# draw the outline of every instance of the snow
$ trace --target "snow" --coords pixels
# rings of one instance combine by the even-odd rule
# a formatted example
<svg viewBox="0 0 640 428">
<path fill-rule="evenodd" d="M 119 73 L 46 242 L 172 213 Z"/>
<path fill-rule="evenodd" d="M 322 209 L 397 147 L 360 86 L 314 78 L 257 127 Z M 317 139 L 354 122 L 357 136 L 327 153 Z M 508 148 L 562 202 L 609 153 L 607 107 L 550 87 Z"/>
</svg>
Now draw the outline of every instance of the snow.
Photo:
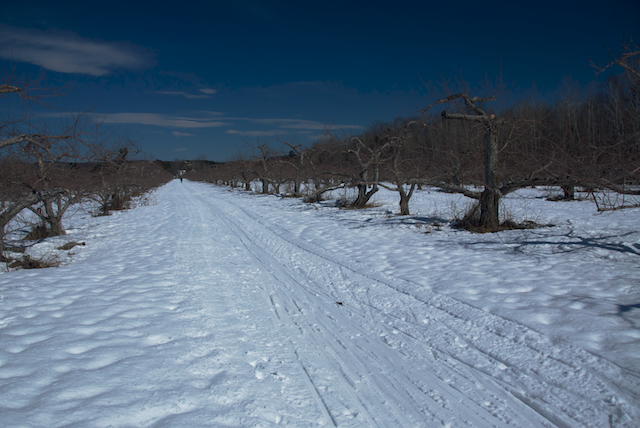
<svg viewBox="0 0 640 428">
<path fill-rule="evenodd" d="M 631 427 L 640 425 L 640 231 L 640 208 L 599 213 L 592 202 L 548 202 L 542 189 L 525 189 L 506 199 L 504 210 L 514 216 L 556 226 L 477 235 L 451 228 L 447 221 L 466 204 L 462 197 L 429 190 L 418 191 L 412 200 L 413 216 L 396 216 L 396 195 L 384 190 L 375 195 L 377 207 L 365 210 L 338 210 L 331 201 L 307 205 L 296 199 L 253 195 L 200 183 L 173 181 L 156 192 L 153 204 L 99 219 L 77 212 L 67 225 L 70 234 L 46 240 L 30 248 L 33 254 L 57 254 L 66 264 L 56 268 L 2 272 L 0 281 L 0 425 L 10 427 L 92 426 L 97 427 L 304 426 L 379 427 L 439 426 L 506 427 Z M 87 243 L 66 252 L 55 249 L 68 240 Z"/>
</svg>

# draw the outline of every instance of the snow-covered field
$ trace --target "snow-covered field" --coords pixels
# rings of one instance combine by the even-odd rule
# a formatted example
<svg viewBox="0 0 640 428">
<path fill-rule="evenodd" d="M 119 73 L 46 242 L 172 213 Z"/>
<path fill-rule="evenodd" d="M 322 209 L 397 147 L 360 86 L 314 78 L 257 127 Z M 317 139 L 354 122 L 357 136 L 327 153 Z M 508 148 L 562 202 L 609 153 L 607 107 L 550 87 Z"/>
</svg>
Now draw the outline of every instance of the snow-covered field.
<svg viewBox="0 0 640 428">
<path fill-rule="evenodd" d="M 506 427 L 640 427 L 640 208 L 598 214 L 592 202 L 548 202 L 542 190 L 526 189 L 505 200 L 505 210 L 516 217 L 556 226 L 476 235 L 450 228 L 447 221 L 466 204 L 463 198 L 430 190 L 419 191 L 412 200 L 412 217 L 395 217 L 396 195 L 384 190 L 375 195 L 378 207 L 360 211 L 335 209 L 330 202 L 307 205 L 296 199 L 252 195 L 204 184 L 176 180 L 156 191 L 155 204 L 97 219 L 77 212 L 69 221 L 69 235 L 49 239 L 32 247 L 32 253 L 56 253 L 68 264 L 55 268 L 0 273 L 0 427 L 222 427 L 274 426 L 407 427 L 437 426 Z M 70 240 L 87 242 L 65 253 L 54 248 Z"/>
</svg>

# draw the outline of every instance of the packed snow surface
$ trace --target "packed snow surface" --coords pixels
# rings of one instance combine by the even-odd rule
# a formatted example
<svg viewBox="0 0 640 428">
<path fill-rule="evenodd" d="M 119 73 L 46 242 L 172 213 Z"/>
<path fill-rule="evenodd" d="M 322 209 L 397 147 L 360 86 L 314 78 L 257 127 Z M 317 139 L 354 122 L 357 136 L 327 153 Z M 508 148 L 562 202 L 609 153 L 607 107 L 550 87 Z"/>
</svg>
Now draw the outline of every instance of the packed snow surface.
<svg viewBox="0 0 640 428">
<path fill-rule="evenodd" d="M 425 189 L 412 198 L 413 216 L 397 217 L 395 194 L 379 191 L 376 207 L 365 210 L 338 210 L 333 202 L 306 204 L 297 199 L 253 195 L 205 184 L 175 180 L 155 192 L 156 203 L 98 219 L 77 212 L 68 225 L 69 235 L 46 239 L 29 250 L 59 254 L 65 265 L 55 268 L 11 271 L 0 274 L 0 425 L 4 427 L 264 427 L 268 426 L 387 427 L 640 427 L 640 209 L 598 213 L 592 202 L 548 202 L 542 190 L 526 189 L 505 200 L 504 212 L 555 226 L 477 235 L 449 227 L 448 219 L 464 208 L 464 198 Z M 87 243 L 64 253 L 54 248 L 71 240 Z"/>
</svg>

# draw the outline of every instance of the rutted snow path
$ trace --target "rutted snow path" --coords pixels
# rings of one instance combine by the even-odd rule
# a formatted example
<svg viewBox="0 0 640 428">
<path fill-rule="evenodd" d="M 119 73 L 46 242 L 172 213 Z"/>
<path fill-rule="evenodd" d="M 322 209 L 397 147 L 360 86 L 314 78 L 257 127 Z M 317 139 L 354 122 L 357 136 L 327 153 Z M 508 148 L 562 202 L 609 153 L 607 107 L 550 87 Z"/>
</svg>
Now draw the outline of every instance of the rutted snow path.
<svg viewBox="0 0 640 428">
<path fill-rule="evenodd" d="M 636 426 L 640 401 L 640 379 L 602 358 L 566 344 L 556 343 L 538 332 L 413 284 L 381 273 L 313 245 L 264 220 L 231 193 L 201 184 L 175 181 L 158 191 L 158 205 L 139 208 L 111 219 L 113 234 L 89 238 L 82 262 L 46 271 L 22 271 L 0 275 L 0 426 L 277 426 L 403 427 L 422 426 L 522 427 Z"/>
</svg>

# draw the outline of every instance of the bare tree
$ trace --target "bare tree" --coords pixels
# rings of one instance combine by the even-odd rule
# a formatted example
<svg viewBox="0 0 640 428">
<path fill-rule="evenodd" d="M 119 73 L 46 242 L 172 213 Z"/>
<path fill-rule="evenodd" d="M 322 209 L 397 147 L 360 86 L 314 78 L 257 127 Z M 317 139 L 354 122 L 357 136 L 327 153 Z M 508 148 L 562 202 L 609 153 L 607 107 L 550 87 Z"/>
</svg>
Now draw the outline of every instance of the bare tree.
<svg viewBox="0 0 640 428">
<path fill-rule="evenodd" d="M 444 120 L 461 120 L 480 123 L 484 128 L 484 189 L 481 193 L 453 184 L 446 185 L 449 189 L 457 191 L 475 199 L 479 200 L 480 217 L 476 227 L 489 230 L 497 230 L 500 224 L 499 217 L 499 203 L 502 193 L 497 181 L 498 144 L 497 140 L 498 134 L 497 128 L 503 122 L 493 114 L 488 114 L 477 105 L 480 103 L 496 99 L 495 97 L 483 98 L 475 97 L 471 98 L 465 93 L 458 93 L 437 101 L 423 110 L 423 114 L 436 104 L 449 103 L 457 99 L 462 99 L 471 114 L 453 113 L 443 110 L 441 115 Z"/>
<path fill-rule="evenodd" d="M 14 93 L 21 101 L 21 109 L 16 115 L 9 109 L 9 113 L 0 120 L 0 147 L 3 151 L 4 158 L 13 156 L 14 165 L 20 165 L 24 174 L 17 181 L 15 176 L 3 177 L 3 187 L 0 216 L 0 254 L 4 259 L 4 239 L 7 225 L 23 210 L 41 203 L 50 204 L 51 199 L 67 192 L 66 189 L 50 185 L 49 172 L 52 166 L 68 153 L 57 150 L 61 142 L 68 142 L 78 139 L 77 122 L 58 133 L 52 135 L 44 125 L 39 132 L 36 128 L 30 106 L 32 102 L 39 102 L 39 97 L 50 92 L 45 90 L 38 95 L 38 89 L 32 81 L 27 80 L 19 82 L 14 73 L 5 73 L 0 84 L 0 98 Z M 34 155 L 38 166 L 36 173 L 29 165 L 29 158 L 33 159 Z"/>
<path fill-rule="evenodd" d="M 397 139 L 382 135 L 373 128 L 369 133 L 359 137 L 353 137 L 350 139 L 351 147 L 347 149 L 347 153 L 354 154 L 358 164 L 357 177 L 353 178 L 352 182 L 358 190 L 357 197 L 350 207 L 357 208 L 364 208 L 372 196 L 379 190 L 380 170 L 383 154 L 388 154 L 387 151 L 391 146 L 398 143 Z"/>
<path fill-rule="evenodd" d="M 256 171 L 256 176 L 257 174 L 262 184 L 261 194 L 269 194 L 269 186 L 270 182 L 269 177 L 269 170 L 268 163 L 270 155 L 272 154 L 270 150 L 265 143 L 257 147 L 260 149 L 261 155 L 259 159 L 259 164 L 261 168 L 259 171 Z"/>
<path fill-rule="evenodd" d="M 300 148 L 303 146 L 300 144 L 294 145 L 289 142 L 283 141 L 283 144 L 287 145 L 291 150 L 289 156 L 290 159 L 285 160 L 285 162 L 292 166 L 295 170 L 295 176 L 293 179 L 294 186 L 293 191 L 294 196 L 301 196 L 301 184 L 303 171 L 306 165 L 307 159 L 308 161 L 306 154 L 307 150 Z"/>
<path fill-rule="evenodd" d="M 305 201 L 310 202 L 319 202 L 323 199 L 323 195 L 328 192 L 344 188 L 348 183 L 350 175 L 345 167 L 344 150 L 342 142 L 338 141 L 328 132 L 326 136 L 326 141 L 313 145 L 306 153 L 308 168 L 306 171 L 305 178 L 309 185 L 305 192 Z"/>
<path fill-rule="evenodd" d="M 79 168 L 78 164 L 89 163 L 96 166 L 95 159 L 111 157 L 111 152 L 105 140 L 105 134 L 99 131 L 100 124 L 94 122 L 87 112 L 72 115 L 70 120 L 53 120 L 34 111 L 33 104 L 40 104 L 48 108 L 54 108 L 44 103 L 45 97 L 61 95 L 54 91 L 42 90 L 29 78 L 16 79 L 14 72 L 4 74 L 0 86 L 0 100 L 5 97 L 16 96 L 20 101 L 3 110 L 4 115 L 0 120 L 0 157 L 6 161 L 11 158 L 12 170 L 2 170 L 0 226 L 0 250 L 4 249 L 4 239 L 7 226 L 22 210 L 29 209 L 41 220 L 41 226 L 48 236 L 65 234 L 61 219 L 70 207 L 81 200 L 90 186 L 89 169 L 85 166 Z M 77 179 L 79 174 L 85 174 L 81 183 Z"/>
<path fill-rule="evenodd" d="M 409 135 L 416 130 L 415 128 L 421 125 L 418 121 L 413 120 L 403 124 L 399 124 L 393 127 L 388 127 L 386 138 L 394 143 L 391 145 L 392 151 L 390 169 L 393 175 L 395 187 L 388 186 L 381 182 L 379 186 L 398 192 L 400 199 L 399 203 L 400 215 L 410 215 L 409 202 L 415 190 L 418 183 L 415 179 L 420 175 L 415 173 L 420 170 L 416 157 L 416 147 L 409 147 L 408 142 Z M 409 157 L 405 152 L 413 148 Z"/>
<path fill-rule="evenodd" d="M 605 66 L 597 66 L 591 61 L 591 65 L 595 68 L 597 75 L 612 67 L 617 66 L 624 70 L 623 77 L 613 76 L 608 79 L 608 102 L 601 104 L 608 106 L 610 122 L 612 122 L 614 129 L 614 139 L 609 145 L 608 151 L 622 154 L 615 164 L 615 168 L 607 167 L 609 174 L 602 174 L 596 182 L 619 193 L 626 194 L 640 194 L 636 188 L 628 186 L 628 182 L 637 184 L 640 180 L 640 130 L 640 48 L 631 40 L 627 43 L 622 43 L 622 53 L 616 57 L 609 53 L 612 58 Z M 612 174 L 612 170 L 617 172 Z"/>
<path fill-rule="evenodd" d="M 96 164 L 93 169 L 94 180 L 94 184 L 89 197 L 98 203 L 100 207 L 100 215 L 110 215 L 112 210 L 122 210 L 127 208 L 132 198 L 135 188 L 141 187 L 135 183 L 135 178 L 136 172 L 135 168 L 128 158 L 129 155 L 136 152 L 135 145 L 132 141 L 124 140 L 120 142 L 121 147 L 114 149 L 112 153 L 106 154 L 101 161 Z"/>
</svg>

